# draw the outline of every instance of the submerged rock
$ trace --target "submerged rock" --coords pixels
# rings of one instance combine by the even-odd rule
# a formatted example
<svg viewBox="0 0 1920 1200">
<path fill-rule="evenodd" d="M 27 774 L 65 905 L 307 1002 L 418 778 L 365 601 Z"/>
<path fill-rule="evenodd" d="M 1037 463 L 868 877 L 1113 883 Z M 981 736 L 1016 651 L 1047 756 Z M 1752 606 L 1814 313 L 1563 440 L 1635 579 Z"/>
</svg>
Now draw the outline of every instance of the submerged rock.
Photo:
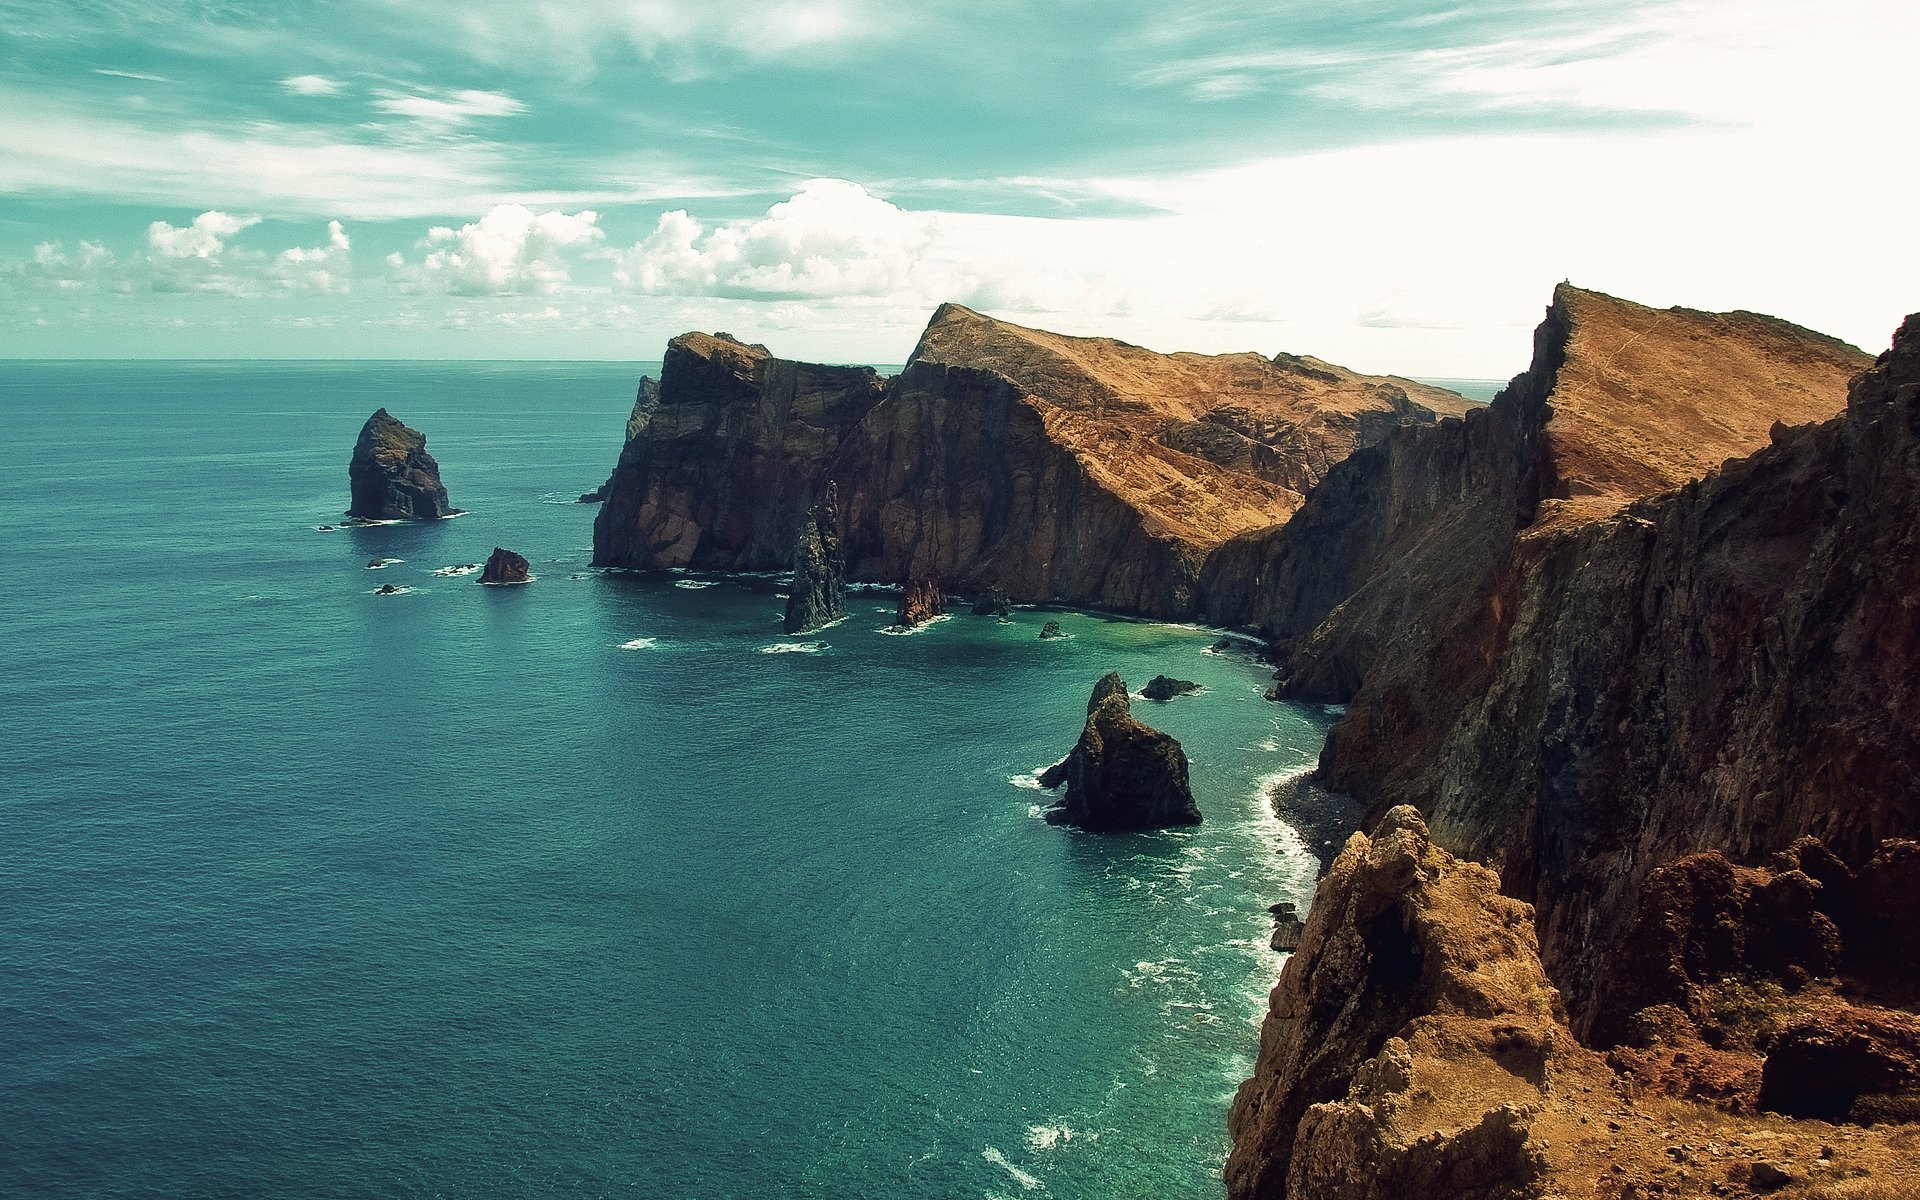
<svg viewBox="0 0 1920 1200">
<path fill-rule="evenodd" d="M 932 580 L 908 581 L 905 587 L 897 610 L 893 629 L 912 629 L 945 613 L 945 597 L 937 582 Z"/>
<path fill-rule="evenodd" d="M 479 582 L 483 584 L 515 584 L 526 583 L 531 580 L 530 565 L 527 559 L 515 552 L 495 546 L 483 569 Z"/>
<path fill-rule="evenodd" d="M 1136 720 L 1131 714 L 1126 684 L 1117 673 L 1110 672 L 1095 685 L 1088 704 L 1088 717 L 1079 740 L 1067 757 L 1038 777 L 1043 788 L 1068 788 L 1060 806 L 1046 814 L 1050 824 L 1069 824 L 1096 831 L 1146 830 L 1201 823 L 1201 814 L 1192 796 L 1188 780 L 1188 761 L 1177 740 Z"/>
<path fill-rule="evenodd" d="M 460 512 L 451 506 L 435 460 L 426 450 L 426 437 L 390 415 L 384 407 L 377 410 L 364 425 L 355 446 L 349 468 L 351 499 L 346 515 L 363 520 L 439 519 Z"/>
<path fill-rule="evenodd" d="M 1061 638 L 1068 636 L 1062 630 L 1058 620 L 1048 620 L 1044 624 L 1038 636 L 1043 640 Z"/>
<path fill-rule="evenodd" d="M 1163 674 L 1155 676 L 1144 688 L 1142 694 L 1148 700 L 1166 702 L 1180 696 L 1196 694 L 1202 690 L 1201 685 L 1194 682 L 1176 679 Z"/>
<path fill-rule="evenodd" d="M 846 574 L 837 515 L 838 496 L 836 487 L 830 482 L 823 497 L 810 508 L 793 550 L 794 573 L 784 620 L 786 633 L 813 632 L 845 617 Z"/>
</svg>

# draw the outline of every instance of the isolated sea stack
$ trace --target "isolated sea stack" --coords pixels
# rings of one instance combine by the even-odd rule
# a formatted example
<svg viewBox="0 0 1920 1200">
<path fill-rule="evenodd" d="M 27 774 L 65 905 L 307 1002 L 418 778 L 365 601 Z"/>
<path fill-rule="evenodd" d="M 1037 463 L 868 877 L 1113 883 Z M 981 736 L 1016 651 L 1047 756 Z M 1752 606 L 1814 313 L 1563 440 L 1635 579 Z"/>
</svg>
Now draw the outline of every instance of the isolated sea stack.
<svg viewBox="0 0 1920 1200">
<path fill-rule="evenodd" d="M 1066 759 L 1045 771 L 1038 780 L 1044 788 L 1067 787 L 1062 804 L 1047 814 L 1049 823 L 1073 825 L 1096 831 L 1137 831 L 1198 824 L 1202 818 L 1188 784 L 1188 761 L 1177 740 L 1134 719 L 1126 686 L 1119 674 L 1110 672 L 1095 685 L 1088 704 L 1088 717 L 1079 740 Z"/>
<path fill-rule="evenodd" d="M 786 633 L 812 632 L 845 618 L 846 573 L 837 515 L 837 489 L 829 482 L 824 497 L 809 510 L 793 550 L 794 574 L 784 621 Z"/>
<path fill-rule="evenodd" d="M 933 580 L 908 581 L 904 588 L 893 627 L 901 630 L 914 628 L 946 613 L 945 597 L 938 583 Z"/>
<path fill-rule="evenodd" d="M 483 584 L 505 585 L 526 583 L 531 581 L 530 565 L 527 559 L 518 553 L 496 546 L 485 564 L 479 582 Z"/>
<path fill-rule="evenodd" d="M 367 421 L 358 438 L 349 467 L 351 501 L 347 516 L 372 521 L 445 518 L 461 511 L 451 506 L 435 460 L 426 450 L 426 437 L 379 408 Z"/>
</svg>

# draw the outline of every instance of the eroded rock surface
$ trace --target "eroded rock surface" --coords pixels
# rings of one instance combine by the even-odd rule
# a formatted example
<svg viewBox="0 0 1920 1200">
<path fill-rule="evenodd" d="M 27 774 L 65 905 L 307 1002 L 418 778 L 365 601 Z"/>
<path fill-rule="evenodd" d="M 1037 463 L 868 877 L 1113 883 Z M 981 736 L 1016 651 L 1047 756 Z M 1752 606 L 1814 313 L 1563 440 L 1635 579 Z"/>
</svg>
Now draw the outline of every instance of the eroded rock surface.
<svg viewBox="0 0 1920 1200">
<path fill-rule="evenodd" d="M 902 596 L 897 608 L 893 629 L 912 629 L 946 613 L 945 595 L 937 581 L 931 580 L 910 581 L 904 586 Z"/>
<path fill-rule="evenodd" d="M 1109 673 L 1097 682 L 1089 699 L 1087 719 L 1079 740 L 1065 759 L 1041 774 L 1039 784 L 1050 789 L 1067 786 L 1061 804 L 1046 815 L 1049 823 L 1073 825 L 1096 831 L 1144 830 L 1196 824 L 1202 819 L 1188 783 L 1188 761 L 1177 740 L 1138 721 L 1132 716 L 1126 684 L 1117 673 Z"/>
<path fill-rule="evenodd" d="M 837 514 L 837 492 L 830 483 L 824 496 L 810 508 L 791 555 L 794 573 L 783 624 L 787 634 L 819 630 L 845 617 L 846 575 Z"/>
<path fill-rule="evenodd" d="M 435 460 L 426 450 L 426 436 L 391 416 L 384 407 L 377 410 L 362 427 L 349 464 L 351 498 L 347 516 L 371 521 L 445 518 L 461 511 L 451 506 Z"/>
<path fill-rule="evenodd" d="M 530 565 L 527 559 L 514 551 L 499 547 L 495 547 L 486 562 L 479 579 L 479 583 L 496 585 L 528 583 L 531 579 Z"/>
</svg>

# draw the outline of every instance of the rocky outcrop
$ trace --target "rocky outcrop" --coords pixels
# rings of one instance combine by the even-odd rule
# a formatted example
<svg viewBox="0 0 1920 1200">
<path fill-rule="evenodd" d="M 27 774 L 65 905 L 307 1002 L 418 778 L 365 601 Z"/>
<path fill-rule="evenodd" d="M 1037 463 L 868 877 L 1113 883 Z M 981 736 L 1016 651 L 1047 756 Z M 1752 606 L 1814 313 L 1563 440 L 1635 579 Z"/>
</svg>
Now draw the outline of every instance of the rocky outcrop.
<svg viewBox="0 0 1920 1200">
<path fill-rule="evenodd" d="M 1045 788 L 1067 787 L 1061 805 L 1047 813 L 1047 821 L 1098 831 L 1146 830 L 1196 824 L 1202 819 L 1189 787 L 1187 759 L 1177 740 L 1132 718 L 1127 689 L 1119 674 L 1110 672 L 1097 682 L 1089 700 L 1087 719 L 1079 740 L 1066 758 L 1040 775 L 1039 782 Z"/>
<path fill-rule="evenodd" d="M 595 533 L 597 566 L 759 569 L 782 566 L 803 506 L 828 477 L 839 485 L 850 575 L 870 582 L 934 578 L 967 594 L 995 588 L 1020 601 L 1055 600 L 1164 616 L 1189 615 L 1199 568 L 1209 551 L 1228 537 L 1284 519 L 1335 462 L 1397 426 L 1472 407 L 1458 395 L 1404 380 L 1360 376 L 1309 358 L 1160 354 L 1106 339 L 1069 338 L 996 321 L 954 304 L 937 311 L 904 372 L 883 388 L 871 372 L 788 363 L 728 340 L 690 333 L 669 346 L 658 409 L 622 458 Z"/>
<path fill-rule="evenodd" d="M 990 588 L 976 599 L 972 607 L 972 614 L 978 616 L 995 616 L 1005 619 L 1011 615 L 1012 607 L 1010 599 L 1002 588 Z"/>
<path fill-rule="evenodd" d="M 908 581 L 904 587 L 901 599 L 897 608 L 893 628 L 902 630 L 915 628 L 946 612 L 945 595 L 937 581 L 932 580 Z"/>
<path fill-rule="evenodd" d="M 479 581 L 483 584 L 498 585 L 523 584 L 531 581 L 530 565 L 527 559 L 516 552 L 499 547 L 495 547 L 484 565 Z"/>
<path fill-rule="evenodd" d="M 1571 1196 L 1606 1198 L 1749 1196 L 1815 1176 L 1871 1196 L 1908 1196 L 1920 1181 L 1911 1153 L 1911 1126 L 1845 1130 L 1699 1102 L 1679 1092 L 1646 1104 L 1642 1082 L 1621 1074 L 1571 1034 L 1539 954 L 1530 906 L 1503 895 L 1495 872 L 1442 851 L 1415 809 L 1404 805 L 1384 815 L 1370 836 L 1354 834 L 1322 879 L 1294 952 L 1271 995 L 1255 1071 L 1234 1098 L 1226 1182 L 1232 1200 L 1361 1200 L 1397 1196 L 1439 1199 Z M 1796 1104 L 1806 1114 L 1901 1120 L 1915 1058 L 1914 1017 L 1837 1005 L 1781 1033 L 1765 1067 L 1776 1109 Z M 1696 1040 L 1674 1058 L 1711 1058 L 1715 1051 Z"/>
<path fill-rule="evenodd" d="M 871 368 L 818 366 L 776 359 L 762 346 L 745 344 L 726 335 L 687 334 L 674 339 L 666 350 L 656 404 L 633 422 L 594 529 L 594 566 L 639 569 L 765 570 L 791 567 L 793 550 L 808 509 L 825 485 L 828 467 L 846 430 L 881 399 L 882 382 Z"/>
<path fill-rule="evenodd" d="M 794 573 L 784 620 L 784 629 L 789 634 L 815 631 L 845 618 L 846 582 L 845 569 L 837 512 L 837 492 L 830 483 L 824 496 L 810 508 L 791 556 Z"/>
<path fill-rule="evenodd" d="M 625 427 L 625 434 L 622 445 L 623 457 L 627 446 L 648 427 L 651 415 L 658 405 L 659 395 L 658 383 L 650 377 L 644 376 L 639 381 L 635 402 Z M 611 493 L 614 485 L 614 474 L 610 474 L 607 480 L 596 488 L 580 496 L 577 502 L 587 504 L 604 502 Z"/>
<path fill-rule="evenodd" d="M 1058 621 L 1049 619 L 1044 623 L 1038 637 L 1042 640 L 1053 640 L 1067 637 Z"/>
<path fill-rule="evenodd" d="M 351 498 L 347 516 L 367 521 L 440 519 L 460 512 L 451 506 L 435 460 L 426 450 L 426 436 L 392 417 L 383 406 L 363 424 L 349 464 Z"/>
<path fill-rule="evenodd" d="M 1166 702 L 1181 696 L 1196 694 L 1202 690 L 1201 685 L 1194 682 L 1177 679 L 1164 675 L 1157 675 L 1144 686 L 1142 696 L 1146 699 L 1158 702 Z"/>
</svg>

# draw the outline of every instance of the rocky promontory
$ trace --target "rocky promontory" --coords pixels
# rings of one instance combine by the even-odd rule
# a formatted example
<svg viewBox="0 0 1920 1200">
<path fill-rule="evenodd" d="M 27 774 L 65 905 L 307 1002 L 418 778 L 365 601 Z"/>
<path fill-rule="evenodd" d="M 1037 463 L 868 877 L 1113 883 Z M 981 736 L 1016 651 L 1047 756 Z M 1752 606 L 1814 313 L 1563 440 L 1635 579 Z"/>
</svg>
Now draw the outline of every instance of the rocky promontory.
<svg viewBox="0 0 1920 1200">
<path fill-rule="evenodd" d="M 837 514 L 837 491 L 830 482 L 824 495 L 809 510 L 792 552 L 793 578 L 783 624 L 788 634 L 816 631 L 845 617 L 846 574 Z"/>
<path fill-rule="evenodd" d="M 531 581 L 530 565 L 527 559 L 516 552 L 496 546 L 485 563 L 479 580 L 481 584 L 498 585 L 523 584 Z"/>
<path fill-rule="evenodd" d="M 1109 673 L 1096 683 L 1087 706 L 1088 715 L 1081 736 L 1066 758 L 1039 775 L 1040 786 L 1051 789 L 1067 786 L 1061 805 L 1047 813 L 1047 821 L 1099 831 L 1145 830 L 1196 824 L 1202 819 L 1188 783 L 1188 761 L 1178 742 L 1168 734 L 1154 730 L 1132 717 L 1127 689 L 1118 673 Z"/>
<path fill-rule="evenodd" d="M 1426 423 L 1473 406 L 1453 393 L 1400 379 L 1364 376 L 1306 357 L 1162 355 L 1109 339 L 1071 338 L 997 321 L 958 305 L 938 309 L 901 376 L 883 383 L 870 370 L 796 364 L 727 338 L 689 333 L 668 346 L 657 408 L 624 453 L 594 532 L 596 566 L 754 570 L 784 567 L 805 506 L 828 480 L 838 483 L 850 578 L 876 582 L 937 578 L 950 588 L 974 595 L 996 587 L 1016 602 L 1061 601 L 1168 617 L 1189 612 L 1201 563 L 1226 538 L 1286 519 L 1335 462 L 1404 423 Z"/>
<path fill-rule="evenodd" d="M 349 464 L 351 501 L 347 516 L 366 521 L 440 519 L 460 512 L 451 506 L 435 460 L 426 450 L 426 436 L 392 417 L 383 406 L 363 424 Z"/>
</svg>

